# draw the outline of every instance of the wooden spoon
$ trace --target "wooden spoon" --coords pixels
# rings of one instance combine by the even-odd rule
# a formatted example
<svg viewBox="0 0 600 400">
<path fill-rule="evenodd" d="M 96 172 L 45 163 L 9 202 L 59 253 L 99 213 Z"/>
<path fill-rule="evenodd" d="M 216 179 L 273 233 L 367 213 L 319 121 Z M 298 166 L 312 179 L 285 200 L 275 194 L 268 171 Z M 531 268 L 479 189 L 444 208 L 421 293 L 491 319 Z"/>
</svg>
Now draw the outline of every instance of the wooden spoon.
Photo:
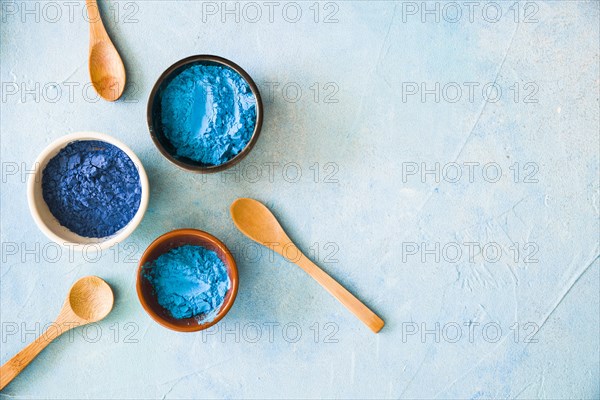
<svg viewBox="0 0 600 400">
<path fill-rule="evenodd" d="M 275 217 L 266 206 L 255 200 L 247 198 L 240 198 L 233 202 L 230 208 L 232 219 L 239 230 L 251 239 L 278 253 L 287 259 L 296 264 L 313 278 L 374 332 L 379 332 L 384 325 L 384 321 L 330 276 L 307 258 L 294 244 L 284 231 Z"/>
<path fill-rule="evenodd" d="M 47 345 L 62 334 L 77 326 L 84 325 L 102 320 L 111 311 L 114 300 L 113 293 L 109 285 L 99 277 L 89 276 L 79 279 L 71 288 L 69 294 L 56 320 L 43 334 L 13 357 L 0 368 L 0 390 L 10 383 Z"/>
<path fill-rule="evenodd" d="M 107 101 L 115 101 L 120 98 L 124 90 L 126 82 L 126 74 L 123 62 L 106 31 L 101 19 L 99 9 L 96 0 L 86 0 L 86 4 L 90 23 L 90 41 L 89 64 L 89 70 L 92 83 L 98 94 Z"/>
</svg>

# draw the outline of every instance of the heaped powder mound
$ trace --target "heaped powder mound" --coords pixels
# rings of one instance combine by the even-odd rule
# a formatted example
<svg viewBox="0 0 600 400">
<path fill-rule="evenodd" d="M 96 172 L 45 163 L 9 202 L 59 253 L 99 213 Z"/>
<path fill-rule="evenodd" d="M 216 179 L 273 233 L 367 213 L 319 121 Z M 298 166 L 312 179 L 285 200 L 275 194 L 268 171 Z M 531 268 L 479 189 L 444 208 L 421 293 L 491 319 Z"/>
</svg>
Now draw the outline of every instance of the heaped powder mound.
<svg viewBox="0 0 600 400">
<path fill-rule="evenodd" d="M 89 140 L 72 142 L 51 159 L 43 171 L 42 184 L 43 197 L 51 212 L 63 226 L 82 237 L 101 238 L 113 235 L 129 223 L 138 210 L 141 199 L 141 187 L 139 175 L 135 165 L 125 152 L 113 145 L 102 141 Z"/>
<path fill-rule="evenodd" d="M 256 123 L 256 99 L 247 81 L 235 71 L 225 66 L 206 64 L 195 64 L 184 68 L 163 89 L 161 95 L 161 117 L 162 131 L 176 150 L 175 157 L 186 158 L 207 166 L 217 166 L 225 163 L 241 152 L 249 142 L 253 134 Z"/>
</svg>

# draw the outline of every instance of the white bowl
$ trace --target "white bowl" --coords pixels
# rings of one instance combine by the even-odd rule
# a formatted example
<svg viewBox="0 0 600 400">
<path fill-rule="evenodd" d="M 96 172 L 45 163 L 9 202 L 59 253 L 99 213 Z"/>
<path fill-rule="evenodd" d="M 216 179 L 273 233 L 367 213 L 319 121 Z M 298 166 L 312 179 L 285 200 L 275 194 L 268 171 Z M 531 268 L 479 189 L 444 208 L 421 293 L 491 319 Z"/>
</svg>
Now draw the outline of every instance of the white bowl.
<svg viewBox="0 0 600 400">
<path fill-rule="evenodd" d="M 149 182 L 142 163 L 129 147 L 120 141 L 108 135 L 95 132 L 79 132 L 64 136 L 56 140 L 46 147 L 37 158 L 35 162 L 35 173 L 29 177 L 27 192 L 29 208 L 34 220 L 40 229 L 48 238 L 61 245 L 70 247 L 81 251 L 89 247 L 93 247 L 97 249 L 106 249 L 124 240 L 132 233 L 142 220 L 149 201 Z M 97 140 L 111 144 L 119 148 L 129 157 L 136 167 L 139 175 L 141 190 L 141 196 L 139 208 L 134 216 L 128 224 L 112 235 L 104 238 L 91 238 L 81 236 L 62 226 L 49 209 L 43 197 L 42 186 L 42 176 L 48 162 L 70 143 L 84 140 Z"/>
</svg>

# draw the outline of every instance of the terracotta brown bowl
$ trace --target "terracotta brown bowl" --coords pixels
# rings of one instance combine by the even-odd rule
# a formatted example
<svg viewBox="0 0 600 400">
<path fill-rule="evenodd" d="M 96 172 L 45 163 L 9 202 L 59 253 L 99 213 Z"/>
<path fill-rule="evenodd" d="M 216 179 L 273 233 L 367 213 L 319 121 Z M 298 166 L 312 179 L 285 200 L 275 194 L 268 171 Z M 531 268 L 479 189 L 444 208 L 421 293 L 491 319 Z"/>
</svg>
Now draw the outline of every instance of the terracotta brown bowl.
<svg viewBox="0 0 600 400">
<path fill-rule="evenodd" d="M 204 231 L 193 229 L 179 229 L 167 233 L 159 237 L 150 244 L 143 254 L 138 265 L 136 289 L 141 304 L 150 317 L 164 327 L 181 332 L 193 332 L 206 329 L 220 321 L 227 313 L 234 303 L 238 289 L 238 273 L 235 261 L 230 251 L 219 239 Z M 168 311 L 159 305 L 151 283 L 142 275 L 143 267 L 146 263 L 152 262 L 161 255 L 173 249 L 185 245 L 192 245 L 201 246 L 214 251 L 226 266 L 231 285 L 225 296 L 222 306 L 215 318 L 211 322 L 201 323 L 194 317 L 183 319 L 173 318 Z"/>
<path fill-rule="evenodd" d="M 147 121 L 152 140 L 164 157 L 177 166 L 185 170 L 198 173 L 209 173 L 220 172 L 233 166 L 242 160 L 251 150 L 257 141 L 261 130 L 264 112 L 261 97 L 257 86 L 248 73 L 232 61 L 215 55 L 194 55 L 181 60 L 172 65 L 159 77 L 150 94 L 147 109 Z M 176 77 L 179 72 L 187 67 L 195 64 L 214 65 L 220 65 L 232 69 L 245 79 L 254 95 L 256 100 L 256 121 L 253 133 L 247 145 L 242 151 L 225 163 L 213 166 L 202 164 L 190 159 L 175 157 L 176 150 L 162 131 L 160 122 L 161 108 L 161 94 L 163 89 Z"/>
</svg>

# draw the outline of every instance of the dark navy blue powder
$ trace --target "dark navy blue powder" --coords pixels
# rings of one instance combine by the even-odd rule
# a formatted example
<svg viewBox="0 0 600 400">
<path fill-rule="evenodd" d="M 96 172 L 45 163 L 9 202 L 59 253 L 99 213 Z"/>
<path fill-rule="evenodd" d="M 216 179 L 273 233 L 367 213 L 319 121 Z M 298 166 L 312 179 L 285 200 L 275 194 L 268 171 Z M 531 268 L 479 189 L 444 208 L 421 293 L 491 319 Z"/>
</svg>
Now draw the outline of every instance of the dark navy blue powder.
<svg viewBox="0 0 600 400">
<path fill-rule="evenodd" d="M 136 167 L 127 154 L 113 145 L 103 141 L 75 141 L 65 147 L 54 157 L 50 160 L 43 172 L 42 183 L 43 197 L 50 210 L 60 223 L 73 232 L 85 237 L 102 238 L 112 235 L 128 224 L 138 210 L 141 199 L 141 187 L 139 175 Z"/>
</svg>

